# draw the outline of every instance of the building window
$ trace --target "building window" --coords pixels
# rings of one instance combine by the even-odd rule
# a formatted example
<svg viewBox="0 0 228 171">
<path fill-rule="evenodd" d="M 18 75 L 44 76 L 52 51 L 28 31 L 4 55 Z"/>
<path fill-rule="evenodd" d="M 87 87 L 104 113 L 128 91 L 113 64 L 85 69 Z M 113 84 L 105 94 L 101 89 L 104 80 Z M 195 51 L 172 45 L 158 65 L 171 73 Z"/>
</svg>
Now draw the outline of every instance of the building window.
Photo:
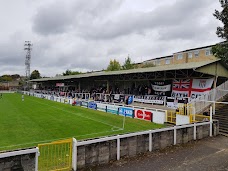
<svg viewBox="0 0 228 171">
<path fill-rule="evenodd" d="M 156 61 L 156 65 L 160 65 L 160 60 L 158 58 Z"/>
<path fill-rule="evenodd" d="M 177 57 L 178 61 L 179 60 L 183 58 L 183 54 L 178 54 Z"/>
<path fill-rule="evenodd" d="M 196 57 L 200 56 L 199 55 L 199 50 L 198 50 L 194 51 L 195 58 Z"/>
<path fill-rule="evenodd" d="M 170 59 L 165 59 L 165 64 L 170 64 Z"/>
<path fill-rule="evenodd" d="M 189 52 L 188 54 L 188 58 L 192 58 L 192 52 Z"/>
<path fill-rule="evenodd" d="M 212 55 L 212 53 L 211 49 L 206 49 L 205 51 L 205 55 L 208 56 Z"/>
</svg>

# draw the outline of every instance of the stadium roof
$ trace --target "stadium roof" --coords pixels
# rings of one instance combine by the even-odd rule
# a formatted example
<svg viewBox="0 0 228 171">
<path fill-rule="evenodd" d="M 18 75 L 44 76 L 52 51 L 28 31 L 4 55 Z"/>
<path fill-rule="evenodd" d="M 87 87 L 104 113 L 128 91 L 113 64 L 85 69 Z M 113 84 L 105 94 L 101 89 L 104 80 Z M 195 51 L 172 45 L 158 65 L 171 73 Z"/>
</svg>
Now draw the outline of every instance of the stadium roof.
<svg viewBox="0 0 228 171">
<path fill-rule="evenodd" d="M 104 71 L 88 73 L 75 75 L 63 76 L 35 79 L 29 81 L 32 82 L 36 82 L 53 81 L 64 80 L 73 79 L 77 79 L 91 77 L 107 76 L 114 75 L 120 75 L 129 74 L 140 73 L 159 72 L 166 71 L 179 70 L 188 69 L 192 69 L 198 72 L 208 73 L 209 74 L 213 74 L 213 73 L 209 71 L 213 69 L 209 67 L 207 70 L 203 70 L 202 67 L 214 64 L 221 61 L 220 59 L 216 59 L 216 60 L 205 61 L 199 62 L 195 62 L 179 64 L 166 65 L 144 68 L 132 69 L 128 70 L 110 71 Z M 221 71 L 223 73 L 218 73 L 218 71 L 216 68 L 216 75 L 224 77 L 228 77 L 228 72 L 227 70 L 228 68 L 224 69 L 220 69 L 219 72 Z M 224 68 L 220 63 L 218 66 Z M 197 69 L 201 69 L 202 70 L 197 70 Z"/>
</svg>

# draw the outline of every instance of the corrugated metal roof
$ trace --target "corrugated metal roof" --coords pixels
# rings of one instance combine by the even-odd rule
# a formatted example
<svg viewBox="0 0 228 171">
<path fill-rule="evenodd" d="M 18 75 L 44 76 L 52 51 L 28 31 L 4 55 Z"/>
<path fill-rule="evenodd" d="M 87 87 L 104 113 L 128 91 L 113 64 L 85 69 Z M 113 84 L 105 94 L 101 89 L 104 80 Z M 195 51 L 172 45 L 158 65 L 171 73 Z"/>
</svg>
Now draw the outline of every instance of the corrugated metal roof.
<svg viewBox="0 0 228 171">
<path fill-rule="evenodd" d="M 195 62 L 179 64 L 166 65 L 151 67 L 145 68 L 141 68 L 128 70 L 110 71 L 105 71 L 89 73 L 75 75 L 63 76 L 54 77 L 37 79 L 30 80 L 30 82 L 36 82 L 47 81 L 56 80 L 56 81 L 60 80 L 64 80 L 71 79 L 75 78 L 75 79 L 79 78 L 94 77 L 99 76 L 118 75 L 128 74 L 141 73 L 156 72 L 163 71 L 187 69 L 194 69 L 210 64 L 215 62 L 220 61 L 220 59 L 216 59 L 216 60 L 205 61 L 199 62 Z"/>
</svg>

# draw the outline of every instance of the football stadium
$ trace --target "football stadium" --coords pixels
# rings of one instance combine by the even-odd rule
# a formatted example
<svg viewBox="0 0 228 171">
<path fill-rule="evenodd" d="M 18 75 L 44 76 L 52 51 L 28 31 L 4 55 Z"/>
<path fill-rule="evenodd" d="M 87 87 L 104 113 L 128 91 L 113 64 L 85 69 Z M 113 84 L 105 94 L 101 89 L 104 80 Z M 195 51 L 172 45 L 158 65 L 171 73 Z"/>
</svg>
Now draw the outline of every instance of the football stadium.
<svg viewBox="0 0 228 171">
<path fill-rule="evenodd" d="M 1 15 L 0 65 L 0 171 L 50 171 L 105 170 L 162 170 L 228 170 L 227 162 L 228 138 L 228 5 L 228 0 L 220 0 L 206 3 L 201 0 L 196 3 L 191 1 L 171 0 L 167 2 L 118 0 L 107 1 L 98 0 L 87 2 L 82 0 L 74 1 L 31 1 L 24 0 L 11 3 L 7 1 L 1 2 L 0 17 Z M 25 59 L 21 46 L 21 41 L 24 41 Z"/>
<path fill-rule="evenodd" d="M 113 160 L 118 160 L 125 156 L 131 156 L 150 151 L 207 137 L 218 135 L 218 121 L 212 119 L 219 119 L 220 133 L 226 134 L 227 129 L 220 117 L 227 104 L 226 100 L 228 85 L 227 78 L 228 72 L 227 67 L 222 61 L 211 56 L 212 59 L 204 61 L 204 51 L 211 47 L 206 46 L 179 52 L 184 54 L 199 50 L 199 57 L 202 61 L 183 62 L 182 64 L 165 64 L 152 67 L 108 72 L 104 71 L 74 75 L 30 80 L 24 90 L 13 90 L 9 87 L 5 87 L 1 94 L 0 104 L 1 110 L 0 130 L 1 138 L 0 145 L 1 155 L 12 158 L 19 155 L 21 159 L 27 155 L 35 164 L 35 170 L 74 170 L 95 165 L 108 163 Z M 168 57 L 159 58 L 160 62 Z M 178 59 L 174 53 L 174 58 Z"/>
</svg>

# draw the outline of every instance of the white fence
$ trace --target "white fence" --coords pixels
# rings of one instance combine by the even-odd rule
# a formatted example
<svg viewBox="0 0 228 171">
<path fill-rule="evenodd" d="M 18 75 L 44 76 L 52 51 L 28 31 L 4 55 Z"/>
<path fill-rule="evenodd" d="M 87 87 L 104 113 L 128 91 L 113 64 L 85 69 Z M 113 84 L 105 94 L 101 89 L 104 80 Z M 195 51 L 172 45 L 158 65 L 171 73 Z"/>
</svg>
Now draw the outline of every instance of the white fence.
<svg viewBox="0 0 228 171">
<path fill-rule="evenodd" d="M 168 97 L 164 96 L 150 95 L 134 95 L 133 97 L 133 101 L 135 102 L 144 103 L 153 104 L 151 105 L 155 104 L 162 105 L 166 106 L 166 98 Z"/>
<path fill-rule="evenodd" d="M 80 141 L 77 141 L 74 137 L 73 139 L 72 160 L 72 169 L 75 171 L 77 170 L 78 163 L 78 159 L 80 160 L 79 156 L 78 155 L 78 148 L 81 146 L 86 146 L 94 144 L 99 143 L 110 141 L 115 141 L 117 142 L 113 144 L 116 144 L 114 148 L 116 149 L 116 157 L 115 155 L 116 160 L 120 160 L 121 154 L 121 147 L 122 139 L 144 135 L 148 135 L 149 139 L 148 147 L 148 151 L 153 151 L 153 144 L 155 139 L 153 137 L 155 133 L 159 133 L 169 131 L 173 131 L 173 140 L 171 145 L 175 145 L 178 144 L 178 138 L 184 137 L 183 136 L 183 135 L 176 132 L 180 129 L 187 128 L 193 128 L 193 135 L 192 139 L 194 140 L 204 138 L 204 136 L 199 136 L 200 132 L 202 135 L 202 131 L 197 131 L 197 127 L 200 126 L 206 125 L 210 125 L 210 127 L 207 136 L 213 136 L 212 123 L 213 125 L 212 119 L 210 122 L 196 123 L 187 125 L 177 126 L 170 127 L 166 128 L 151 130 L 140 132 L 130 133 L 128 134 L 118 135 L 96 139 Z M 28 154 L 35 153 L 35 156 L 34 165 L 30 165 L 34 167 L 29 169 L 37 171 L 38 169 L 38 156 L 40 155 L 38 147 L 35 148 L 31 149 L 27 149 L 15 151 L 10 152 L 0 153 L 0 159 L 9 158 L 7 157 L 22 155 Z M 214 129 L 214 135 L 217 135 L 217 133 Z"/>
<path fill-rule="evenodd" d="M 18 165 L 17 161 L 18 160 L 14 159 L 9 160 L 10 157 L 13 157 L 22 158 L 20 159 L 23 164 L 23 167 L 27 169 L 24 170 L 31 170 L 38 171 L 38 156 L 40 155 L 38 147 L 34 148 L 14 151 L 0 153 L 0 157 L 1 161 L 0 166 L 0 170 L 6 170 L 10 169 L 10 166 L 17 165 Z M 35 160 L 31 159 L 33 158 L 27 158 L 29 157 L 24 155 L 34 154 L 35 152 Z M 25 157 L 22 157 L 23 156 Z"/>
<path fill-rule="evenodd" d="M 77 141 L 75 138 L 73 142 L 73 146 L 72 155 L 73 153 L 72 160 L 72 166 L 73 170 L 77 170 L 77 163 L 78 153 L 77 148 L 80 146 L 89 145 L 91 144 L 104 142 L 109 141 L 116 140 L 116 160 L 120 160 L 121 154 L 120 156 L 121 146 L 121 139 L 137 136 L 144 135 L 146 134 L 149 135 L 149 146 L 148 148 L 151 153 L 153 145 L 153 134 L 156 133 L 167 131 L 173 131 L 173 145 L 176 145 L 177 143 L 177 131 L 178 129 L 187 128 L 193 127 L 193 139 L 196 140 L 197 138 L 197 126 L 208 125 L 210 124 L 209 136 L 212 136 L 212 123 L 213 125 L 212 119 L 210 122 L 196 123 L 187 125 L 177 126 L 166 128 L 151 130 L 140 132 L 126 134 L 107 137 L 96 139 L 89 140 L 83 141 Z"/>
<path fill-rule="evenodd" d="M 191 101 L 190 104 L 192 104 L 193 107 L 195 107 L 195 112 L 198 113 L 202 112 L 205 108 L 209 107 L 212 103 L 212 101 L 217 101 L 221 100 L 224 96 L 228 94 L 228 81 L 225 82 L 214 89 L 213 89 L 208 93 L 204 95 L 200 96 L 197 98 Z"/>
<path fill-rule="evenodd" d="M 16 91 L 5 90 L 1 90 L 3 91 L 0 91 L 0 93 L 15 93 Z"/>
</svg>

